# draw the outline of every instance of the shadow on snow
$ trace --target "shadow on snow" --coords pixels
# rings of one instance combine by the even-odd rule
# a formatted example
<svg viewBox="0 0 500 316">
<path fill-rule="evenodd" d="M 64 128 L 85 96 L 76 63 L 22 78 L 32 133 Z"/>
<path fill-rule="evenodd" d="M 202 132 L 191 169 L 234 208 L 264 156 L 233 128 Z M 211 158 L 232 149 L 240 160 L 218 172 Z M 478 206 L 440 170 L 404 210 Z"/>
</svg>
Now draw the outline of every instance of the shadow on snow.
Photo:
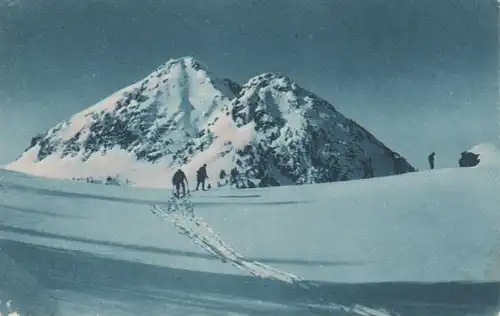
<svg viewBox="0 0 500 316">
<path fill-rule="evenodd" d="M 188 257 L 193 258 L 218 261 L 219 259 L 208 254 L 189 251 L 185 251 L 168 248 L 164 248 L 148 246 L 143 246 L 116 242 L 106 241 L 82 237 L 65 235 L 40 231 L 34 229 L 17 227 L 3 224 L 0 224 L 0 231 L 15 233 L 35 237 L 47 238 L 68 241 L 85 243 L 94 245 L 115 247 L 128 250 L 152 253 L 168 255 Z M 263 263 L 276 264 L 286 264 L 312 266 L 316 265 L 321 266 L 359 265 L 364 263 L 339 261 L 338 262 L 322 261 L 309 260 L 291 259 L 263 258 L 257 258 L 247 257 L 247 259 Z"/>
<path fill-rule="evenodd" d="M 228 275 L 162 267 L 107 258 L 84 252 L 58 249 L 6 240 L 0 240 L 3 251 L 37 278 L 44 287 L 53 290 L 65 290 L 89 294 L 125 302 L 135 303 L 140 306 L 155 301 L 178 305 L 194 304 L 206 310 L 244 312 L 254 315 L 296 315 L 315 314 L 344 315 L 342 314 L 319 312 L 305 306 L 309 304 L 324 305 L 332 303 L 350 306 L 357 304 L 395 312 L 403 316 L 432 315 L 455 316 L 468 314 L 487 315 L 497 313 L 499 294 L 499 283 L 442 283 L 434 284 L 400 283 L 351 284 L 323 283 L 316 288 L 307 290 L 285 283 L 248 276 Z M 266 311 L 261 302 L 272 303 L 287 306 L 286 311 L 270 304 Z M 238 300 L 252 301 L 255 306 L 239 302 Z"/>
<path fill-rule="evenodd" d="M 67 192 L 59 190 L 44 189 L 31 187 L 27 186 L 4 182 L 5 183 L 0 183 L 0 188 L 41 195 L 65 198 L 78 199 L 91 199 L 112 202 L 116 202 L 141 205 L 149 205 L 153 204 L 164 205 L 170 197 L 170 194 L 165 194 L 165 200 L 148 200 L 128 198 L 101 195 L 75 192 Z M 237 202 L 205 202 L 194 202 L 195 205 L 200 206 L 210 206 L 233 205 L 282 205 L 305 204 L 310 203 L 310 201 L 274 201 L 252 202 L 247 201 Z M 233 198 L 236 196 L 221 196 L 227 198 L 231 197 Z M 244 198 L 249 196 L 240 196 Z M 257 195 L 252 197 L 258 197 Z M 166 190 L 167 192 L 171 190 Z"/>
</svg>

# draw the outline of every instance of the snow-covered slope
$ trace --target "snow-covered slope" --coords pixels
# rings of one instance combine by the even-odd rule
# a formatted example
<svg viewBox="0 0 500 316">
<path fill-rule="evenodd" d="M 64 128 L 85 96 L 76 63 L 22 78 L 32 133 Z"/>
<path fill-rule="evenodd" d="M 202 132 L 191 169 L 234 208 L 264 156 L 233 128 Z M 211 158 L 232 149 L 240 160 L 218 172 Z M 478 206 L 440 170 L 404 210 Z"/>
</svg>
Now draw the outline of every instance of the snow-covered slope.
<svg viewBox="0 0 500 316">
<path fill-rule="evenodd" d="M 319 287 L 306 289 L 280 282 L 252 277 L 227 262 L 220 261 L 179 233 L 177 228 L 148 211 L 150 203 L 166 201 L 170 193 L 163 190 L 117 187 L 35 178 L 8 171 L 0 171 L 0 223 L 1 273 L 0 300 L 13 299 L 12 304 L 24 311 L 35 302 L 47 303 L 43 308 L 65 315 L 388 315 L 384 310 L 404 316 L 431 315 L 493 315 L 498 312 L 499 285 L 500 277 L 499 189 L 500 169 L 498 165 L 480 165 L 475 168 L 441 169 L 381 178 L 322 184 L 241 190 L 222 189 L 211 192 L 195 193 L 193 199 L 195 210 L 226 242 L 244 257 L 318 283 Z M 366 306 L 355 312 L 327 312 L 323 309 L 334 304 Z"/>
<path fill-rule="evenodd" d="M 486 165 L 500 165 L 500 141 L 494 141 L 477 145 L 467 151 L 480 155 L 478 156 L 480 161 L 479 165 L 483 166 Z"/>
<path fill-rule="evenodd" d="M 51 178 L 96 178 L 119 177 L 122 181 L 129 180 L 132 185 L 144 187 L 169 187 L 171 174 L 179 167 L 183 167 L 191 180 L 201 163 L 208 163 L 211 178 L 240 187 L 279 185 L 326 182 L 384 176 L 414 171 L 407 161 L 385 146 L 366 130 L 341 114 L 331 105 L 283 76 L 275 74 L 264 74 L 251 79 L 243 87 L 227 79 L 217 79 L 199 62 L 190 57 L 170 60 L 144 79 L 112 95 L 104 100 L 54 127 L 45 134 L 35 137 L 27 151 L 16 161 L 8 165 L 8 169 Z M 226 176 L 219 180 L 222 171 Z"/>
</svg>

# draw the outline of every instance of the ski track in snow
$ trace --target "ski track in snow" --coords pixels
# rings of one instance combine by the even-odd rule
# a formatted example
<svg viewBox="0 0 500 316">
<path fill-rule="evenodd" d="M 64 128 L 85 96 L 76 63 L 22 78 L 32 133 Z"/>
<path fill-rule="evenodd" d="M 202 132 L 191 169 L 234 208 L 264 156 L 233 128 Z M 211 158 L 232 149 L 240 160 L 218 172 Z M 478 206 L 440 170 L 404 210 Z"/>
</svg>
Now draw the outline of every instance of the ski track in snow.
<svg viewBox="0 0 500 316">
<path fill-rule="evenodd" d="M 155 204 L 149 210 L 154 214 L 160 216 L 171 223 L 178 228 L 181 234 L 187 237 L 196 244 L 200 246 L 205 250 L 225 263 L 228 262 L 237 268 L 257 277 L 276 280 L 296 285 L 301 288 L 306 290 L 311 289 L 319 285 L 313 282 L 304 280 L 298 276 L 293 274 L 275 269 L 269 266 L 253 260 L 250 260 L 238 253 L 224 242 L 220 236 L 200 217 L 195 214 L 192 202 L 187 198 L 171 198 L 165 208 Z M 350 315 L 363 316 L 398 316 L 384 311 L 380 311 L 358 305 L 350 307 L 332 303 L 328 303 L 324 305 L 312 304 L 307 304 L 309 311 L 322 315 L 342 312 Z"/>
<path fill-rule="evenodd" d="M 293 274 L 277 270 L 269 266 L 256 261 L 246 259 L 226 244 L 218 234 L 214 232 L 202 218 L 194 214 L 194 208 L 191 202 L 185 199 L 181 199 L 179 204 L 173 199 L 168 202 L 167 211 L 157 205 L 153 205 L 152 212 L 163 217 L 179 229 L 181 233 L 210 253 L 224 262 L 229 262 L 236 267 L 253 275 L 265 278 L 273 279 L 299 285 L 306 288 L 308 287 L 303 279 Z"/>
</svg>

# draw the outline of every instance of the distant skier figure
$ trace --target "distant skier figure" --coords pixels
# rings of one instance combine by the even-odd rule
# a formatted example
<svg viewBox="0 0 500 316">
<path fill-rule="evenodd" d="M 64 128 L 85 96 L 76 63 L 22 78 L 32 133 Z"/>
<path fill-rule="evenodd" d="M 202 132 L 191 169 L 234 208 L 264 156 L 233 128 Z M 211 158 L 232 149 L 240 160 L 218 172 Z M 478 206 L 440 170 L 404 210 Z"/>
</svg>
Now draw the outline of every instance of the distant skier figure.
<svg viewBox="0 0 500 316">
<path fill-rule="evenodd" d="M 200 183 L 202 186 L 202 190 L 205 191 L 205 180 L 209 178 L 208 177 L 206 169 L 207 165 L 206 164 L 202 164 L 204 165 L 198 169 L 197 174 L 197 180 L 196 191 L 200 190 L 199 189 L 199 188 Z"/>
<path fill-rule="evenodd" d="M 173 185 L 175 186 L 176 192 L 176 196 L 179 197 L 180 192 L 180 188 L 182 185 L 183 194 L 185 197 L 186 193 L 186 188 L 188 185 L 187 177 L 186 176 L 184 172 L 180 169 L 178 169 L 173 176 L 172 181 Z M 186 184 L 183 183 L 185 182 Z"/>
<path fill-rule="evenodd" d="M 433 152 L 428 156 L 428 160 L 430 167 L 430 169 L 434 169 L 435 156 L 435 152 Z"/>
</svg>

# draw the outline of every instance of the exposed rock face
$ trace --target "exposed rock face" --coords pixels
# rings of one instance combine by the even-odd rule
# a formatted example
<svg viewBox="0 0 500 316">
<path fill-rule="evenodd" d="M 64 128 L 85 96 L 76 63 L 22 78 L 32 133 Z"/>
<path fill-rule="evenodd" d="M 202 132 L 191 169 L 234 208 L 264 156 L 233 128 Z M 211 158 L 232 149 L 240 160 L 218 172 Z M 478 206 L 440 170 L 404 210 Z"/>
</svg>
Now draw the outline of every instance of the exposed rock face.
<svg viewBox="0 0 500 316">
<path fill-rule="evenodd" d="M 231 182 L 240 187 L 246 187 L 327 182 L 355 179 L 414 171 L 413 167 L 378 141 L 368 132 L 353 121 L 340 114 L 332 105 L 299 86 L 289 79 L 280 75 L 267 73 L 253 78 L 244 86 L 238 98 L 232 101 L 229 107 L 232 119 L 238 127 L 252 126 L 255 136 L 252 141 L 241 150 L 236 151 L 235 164 L 231 170 Z"/>
<path fill-rule="evenodd" d="M 476 166 L 480 163 L 479 154 L 477 154 L 467 151 L 465 151 L 461 153 L 461 156 L 458 162 L 460 167 L 472 167 Z"/>
</svg>

